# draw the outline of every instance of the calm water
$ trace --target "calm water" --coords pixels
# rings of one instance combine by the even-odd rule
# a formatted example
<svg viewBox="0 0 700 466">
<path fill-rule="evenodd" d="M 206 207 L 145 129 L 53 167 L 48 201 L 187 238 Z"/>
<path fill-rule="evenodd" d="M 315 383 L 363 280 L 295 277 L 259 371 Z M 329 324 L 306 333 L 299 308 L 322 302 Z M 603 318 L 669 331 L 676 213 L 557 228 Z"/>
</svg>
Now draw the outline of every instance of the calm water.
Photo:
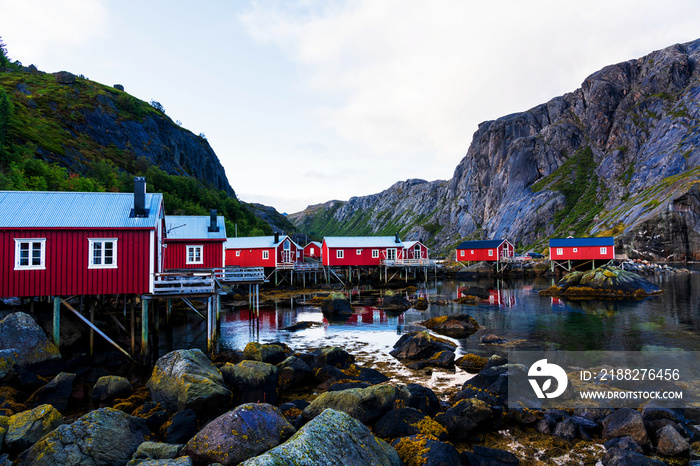
<svg viewBox="0 0 700 466">
<path fill-rule="evenodd" d="M 439 297 L 450 301 L 459 296 L 460 290 L 477 285 L 489 290 L 490 298 L 475 306 L 452 303 L 443 306 L 432 304 L 426 312 L 410 310 L 400 315 L 390 315 L 373 307 L 356 307 L 356 314 L 345 323 L 327 323 L 318 307 L 291 306 L 289 302 L 279 303 L 274 308 L 261 308 L 260 325 L 252 324 L 249 309 L 230 310 L 221 314 L 221 334 L 219 349 L 242 350 L 249 341 L 265 342 L 282 341 L 297 351 L 329 345 L 340 346 L 369 360 L 393 360 L 387 355 L 401 334 L 420 329 L 416 323 L 431 317 L 449 314 L 469 313 L 484 329 L 467 338 L 454 341 L 459 344 L 458 354 L 472 352 L 487 356 L 497 352 L 504 353 L 510 349 L 607 350 L 677 350 L 700 351 L 700 273 L 687 274 L 670 274 L 647 277 L 666 291 L 663 295 L 642 301 L 607 302 L 573 302 L 541 297 L 537 292 L 552 285 L 550 278 L 502 280 L 491 279 L 474 281 L 430 281 L 418 287 L 416 294 L 433 299 Z M 160 339 L 160 354 L 172 349 L 190 347 L 206 348 L 206 324 L 194 315 L 190 323 L 173 329 L 172 334 Z M 483 345 L 479 342 L 481 335 L 493 332 L 512 341 L 507 345 Z M 322 326 L 297 332 L 288 332 L 280 329 L 301 321 L 317 321 Z M 367 290 L 354 290 L 353 301 L 367 294 Z"/>
</svg>

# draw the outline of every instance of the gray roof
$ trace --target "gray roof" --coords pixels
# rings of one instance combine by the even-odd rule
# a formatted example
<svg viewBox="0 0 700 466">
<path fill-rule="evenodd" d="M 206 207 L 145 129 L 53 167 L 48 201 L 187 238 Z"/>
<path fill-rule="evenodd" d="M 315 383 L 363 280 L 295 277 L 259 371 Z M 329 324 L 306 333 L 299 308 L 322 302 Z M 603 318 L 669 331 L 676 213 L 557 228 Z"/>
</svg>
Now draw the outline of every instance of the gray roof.
<svg viewBox="0 0 700 466">
<path fill-rule="evenodd" d="M 226 232 L 224 216 L 217 216 L 217 224 L 219 228 L 219 232 L 209 232 L 210 220 L 210 216 L 175 216 L 165 215 L 166 239 L 181 240 L 193 239 L 226 240 Z"/>
<path fill-rule="evenodd" d="M 374 247 L 403 248 L 403 242 L 395 243 L 395 236 L 367 236 L 363 237 L 357 236 L 352 237 L 325 237 L 324 240 L 327 246 L 331 248 L 369 248 Z"/>
<path fill-rule="evenodd" d="M 150 210 L 147 218 L 131 218 L 130 213 L 133 208 L 134 193 L 39 192 L 35 191 L 0 191 L 0 228 L 154 228 L 157 224 L 163 199 L 161 193 L 147 193 L 145 199 L 146 208 Z"/>
<path fill-rule="evenodd" d="M 322 243 L 315 241 L 310 241 L 304 248 L 308 247 L 310 245 L 316 246 L 316 247 L 320 248 L 322 247 Z"/>
</svg>

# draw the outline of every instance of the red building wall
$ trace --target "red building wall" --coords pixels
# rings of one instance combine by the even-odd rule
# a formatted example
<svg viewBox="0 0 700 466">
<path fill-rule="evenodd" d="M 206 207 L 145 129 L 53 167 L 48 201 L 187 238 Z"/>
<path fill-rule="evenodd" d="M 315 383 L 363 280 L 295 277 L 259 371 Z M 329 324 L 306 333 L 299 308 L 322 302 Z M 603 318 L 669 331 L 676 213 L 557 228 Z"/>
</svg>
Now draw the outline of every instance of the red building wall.
<svg viewBox="0 0 700 466">
<path fill-rule="evenodd" d="M 165 270 L 174 269 L 201 268 L 220 268 L 224 266 L 224 241 L 180 240 L 175 241 L 171 240 L 166 240 L 165 258 L 164 265 Z M 203 259 L 203 264 L 187 264 L 187 246 L 195 246 L 202 245 L 203 247 L 202 253 Z"/>
<path fill-rule="evenodd" d="M 327 266 L 376 266 L 381 265 L 381 261 L 386 259 L 388 248 L 384 247 L 342 248 L 329 248 L 324 242 L 323 247 L 323 264 Z M 396 251 L 396 258 L 399 259 L 403 258 L 403 247 L 397 244 Z M 344 254 L 343 258 L 337 258 L 337 250 L 343 250 Z M 372 257 L 372 250 L 378 251 L 378 257 Z M 358 248 L 362 253 L 357 254 Z"/>
<path fill-rule="evenodd" d="M 418 242 L 418 246 L 420 246 L 420 255 L 416 255 L 415 252 L 415 245 L 406 250 L 407 255 L 406 259 L 427 259 L 429 254 L 428 248 L 423 245 L 419 243 Z"/>
<path fill-rule="evenodd" d="M 275 267 L 275 248 L 269 247 L 271 248 L 257 248 L 235 249 L 226 249 L 226 266 L 255 267 Z M 268 260 L 262 260 L 262 251 L 264 250 L 268 251 Z M 235 255 L 238 250 L 240 255 Z"/>
<path fill-rule="evenodd" d="M 304 256 L 313 258 L 320 259 L 322 254 L 322 246 L 320 246 L 309 244 L 304 249 Z M 313 252 L 311 252 L 311 249 L 313 249 Z"/>
<path fill-rule="evenodd" d="M 614 246 L 586 246 L 570 247 L 550 247 L 550 259 L 555 260 L 595 260 L 599 259 L 604 260 L 610 260 L 614 259 Z M 601 248 L 605 248 L 605 253 L 601 253 Z M 558 254 L 558 249 L 562 249 L 562 253 Z"/>
<path fill-rule="evenodd" d="M 151 229 L 112 230 L 108 229 L 57 229 L 53 230 L 37 229 L 0 229 L 0 297 L 60 296 L 129 293 L 143 294 L 149 292 L 150 278 L 150 237 Z M 15 238 L 46 238 L 45 270 L 14 270 L 15 256 Z M 117 269 L 88 269 L 89 247 L 88 238 L 117 238 Z M 158 248 L 158 241 L 154 232 L 154 248 Z M 154 261 L 158 256 L 154 250 Z"/>
<path fill-rule="evenodd" d="M 503 252 L 507 242 L 503 242 L 498 248 L 493 247 L 489 248 L 479 248 L 457 249 L 457 260 L 462 262 L 467 261 L 497 261 L 503 258 L 504 256 Z M 508 245 L 511 256 L 513 251 L 512 246 Z M 489 255 L 489 251 L 492 251 L 492 255 Z M 464 255 L 462 255 L 462 251 L 464 251 Z"/>
</svg>

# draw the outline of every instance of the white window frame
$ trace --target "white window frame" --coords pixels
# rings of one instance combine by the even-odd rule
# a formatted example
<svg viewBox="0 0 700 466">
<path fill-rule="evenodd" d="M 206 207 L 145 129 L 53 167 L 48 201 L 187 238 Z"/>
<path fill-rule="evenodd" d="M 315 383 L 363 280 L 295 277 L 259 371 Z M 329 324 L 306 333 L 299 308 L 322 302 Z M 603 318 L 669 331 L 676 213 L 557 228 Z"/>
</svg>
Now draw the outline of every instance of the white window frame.
<svg viewBox="0 0 700 466">
<path fill-rule="evenodd" d="M 263 250 L 262 253 L 262 259 L 265 260 L 269 260 L 269 251 L 267 250 Z"/>
<path fill-rule="evenodd" d="M 488 251 L 488 255 L 489 257 L 493 257 L 494 254 L 493 249 L 489 249 Z"/>
<path fill-rule="evenodd" d="M 573 248 L 573 253 L 577 253 L 578 251 L 576 247 Z"/>
<path fill-rule="evenodd" d="M 88 238 L 89 245 L 88 252 L 88 269 L 114 269 L 118 268 L 117 254 L 118 248 L 118 238 Z M 112 264 L 105 264 L 104 261 L 105 257 L 104 254 L 105 250 L 104 243 L 108 242 L 113 243 L 113 252 L 112 257 L 113 261 Z M 95 256 L 96 244 L 100 244 L 100 264 L 95 264 Z"/>
<path fill-rule="evenodd" d="M 356 249 L 356 255 L 361 255 L 362 253 L 362 249 Z"/>
<path fill-rule="evenodd" d="M 314 247 L 310 247 L 309 250 L 309 254 L 310 256 L 314 255 Z"/>
<path fill-rule="evenodd" d="M 204 264 L 203 255 L 203 245 L 186 245 L 186 264 Z M 196 251 L 199 251 L 199 260 L 197 260 L 197 255 Z M 190 254 L 190 253 L 192 251 L 194 252 L 192 260 Z"/>
<path fill-rule="evenodd" d="M 472 255 L 476 253 L 475 252 L 472 248 L 471 253 Z"/>
<path fill-rule="evenodd" d="M 241 250 L 240 252 L 240 250 L 236 250 L 236 257 L 240 257 Z"/>
<path fill-rule="evenodd" d="M 603 254 L 601 255 L 607 254 L 607 247 L 601 247 L 600 250 L 600 254 Z"/>
<path fill-rule="evenodd" d="M 375 249 L 373 250 L 372 251 L 372 258 L 379 258 L 379 250 Z"/>
<path fill-rule="evenodd" d="M 46 238 L 15 238 L 15 257 L 14 270 L 46 270 Z M 29 250 L 28 265 L 20 265 L 21 253 L 21 243 L 30 243 Z M 40 263 L 36 265 L 31 264 L 32 260 L 31 253 L 34 249 L 32 245 L 36 243 L 40 243 L 40 257 L 39 259 Z"/>
<path fill-rule="evenodd" d="M 336 250 L 336 258 L 339 259 L 343 259 L 344 257 L 344 251 L 343 249 L 340 249 Z"/>
<path fill-rule="evenodd" d="M 556 255 L 563 255 L 563 248 L 557 248 L 556 251 Z"/>
</svg>

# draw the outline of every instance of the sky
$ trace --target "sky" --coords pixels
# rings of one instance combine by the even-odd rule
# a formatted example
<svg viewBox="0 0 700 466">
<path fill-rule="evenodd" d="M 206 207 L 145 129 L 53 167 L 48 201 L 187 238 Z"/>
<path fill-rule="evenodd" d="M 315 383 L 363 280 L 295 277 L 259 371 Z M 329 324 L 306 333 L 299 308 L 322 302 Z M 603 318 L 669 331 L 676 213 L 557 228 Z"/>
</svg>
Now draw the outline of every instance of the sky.
<svg viewBox="0 0 700 466">
<path fill-rule="evenodd" d="M 380 192 L 398 181 L 412 178 L 449 179 L 466 152 L 479 123 L 528 109 L 578 88 L 587 76 L 607 65 L 640 57 L 655 50 L 700 38 L 700 3 L 696 0 L 591 0 L 584 2 L 553 0 L 351 0 L 234 0 L 148 0 L 0 0 L 0 34 L 10 57 L 48 72 L 65 70 L 108 85 L 122 84 L 127 92 L 145 101 L 160 101 L 169 117 L 197 135 L 203 133 L 219 158 L 239 199 L 275 206 L 280 212 L 295 213 L 308 205 Z"/>
</svg>

